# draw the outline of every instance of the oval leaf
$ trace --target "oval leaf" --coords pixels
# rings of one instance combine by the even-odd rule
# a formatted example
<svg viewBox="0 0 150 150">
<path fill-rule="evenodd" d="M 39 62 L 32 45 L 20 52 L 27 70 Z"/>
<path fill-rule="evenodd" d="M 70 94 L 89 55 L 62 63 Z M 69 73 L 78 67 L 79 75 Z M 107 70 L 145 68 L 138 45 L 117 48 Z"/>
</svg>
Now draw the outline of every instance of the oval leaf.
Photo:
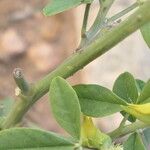
<svg viewBox="0 0 150 150">
<path fill-rule="evenodd" d="M 137 83 L 134 78 L 130 73 L 126 72 L 122 74 L 116 79 L 116 80 L 113 87 L 113 92 L 125 100 L 127 101 L 125 102 L 132 103 L 136 103 L 137 101 L 138 96 L 138 92 Z M 135 122 L 136 120 L 136 118 L 131 115 L 128 118 L 129 121 L 131 122 Z M 121 113 L 124 117 L 126 114 L 126 113 L 122 111 Z"/>
<path fill-rule="evenodd" d="M 57 14 L 70 9 L 79 5 L 80 5 L 82 0 L 52 0 L 43 10 L 44 15 L 49 16 Z"/>
<path fill-rule="evenodd" d="M 139 134 L 137 133 L 133 133 L 135 134 L 130 135 L 127 141 L 125 141 L 124 145 L 123 143 L 124 150 L 146 150 L 146 149 Z"/>
<path fill-rule="evenodd" d="M 80 103 L 82 112 L 86 115 L 88 116 L 97 117 L 101 117 L 113 114 L 114 113 L 118 112 L 122 110 L 119 104 L 126 104 L 124 101 L 114 94 L 109 90 L 106 88 L 102 87 L 98 85 L 77 85 L 73 87 L 75 90 L 79 98 Z"/>
<path fill-rule="evenodd" d="M 52 80 L 49 93 L 51 105 L 52 107 L 52 111 L 57 121 L 61 126 L 62 127 L 75 138 L 79 140 L 80 138 L 80 119 L 81 111 L 79 101 L 75 91 L 74 90 L 64 79 L 60 77 L 56 77 L 56 78 Z"/>
<path fill-rule="evenodd" d="M 141 93 L 145 85 L 145 82 L 139 79 L 136 79 L 136 83 L 137 87 L 139 93 Z"/>
<path fill-rule="evenodd" d="M 64 138 L 54 133 L 42 131 L 42 130 L 33 129 L 25 128 L 15 128 L 6 130 L 0 132 L 0 149 L 6 150 L 7 149 L 11 149 L 16 150 L 20 149 L 21 150 L 27 150 L 25 149 L 32 150 L 34 149 L 39 150 L 73 150 L 74 145 L 71 142 Z"/>
<path fill-rule="evenodd" d="M 130 73 L 126 72 L 122 74 L 116 79 L 116 80 L 113 87 L 113 92 L 119 96 L 120 97 L 127 101 L 129 103 L 136 103 L 137 101 L 138 96 L 138 92 L 135 80 L 134 78 Z"/>
<path fill-rule="evenodd" d="M 141 29 L 140 29 L 144 39 L 150 49 L 150 22 L 141 27 Z"/>
<path fill-rule="evenodd" d="M 138 98 L 138 103 L 142 103 L 148 99 L 149 97 L 150 99 L 150 79 L 145 85 L 142 91 L 141 92 L 140 96 Z"/>
</svg>

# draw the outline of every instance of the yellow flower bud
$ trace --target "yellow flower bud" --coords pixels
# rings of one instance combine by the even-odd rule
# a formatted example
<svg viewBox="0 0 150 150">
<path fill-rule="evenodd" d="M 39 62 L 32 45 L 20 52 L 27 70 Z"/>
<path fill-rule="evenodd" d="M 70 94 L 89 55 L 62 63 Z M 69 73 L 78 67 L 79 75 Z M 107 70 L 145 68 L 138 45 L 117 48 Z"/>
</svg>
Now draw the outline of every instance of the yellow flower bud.
<svg viewBox="0 0 150 150">
<path fill-rule="evenodd" d="M 124 110 L 125 111 L 130 114 L 131 114 L 137 118 L 138 119 L 148 124 L 150 124 L 150 103 L 145 103 L 147 104 L 138 104 L 140 105 L 132 104 L 128 104 L 128 106 L 121 106 Z"/>
</svg>

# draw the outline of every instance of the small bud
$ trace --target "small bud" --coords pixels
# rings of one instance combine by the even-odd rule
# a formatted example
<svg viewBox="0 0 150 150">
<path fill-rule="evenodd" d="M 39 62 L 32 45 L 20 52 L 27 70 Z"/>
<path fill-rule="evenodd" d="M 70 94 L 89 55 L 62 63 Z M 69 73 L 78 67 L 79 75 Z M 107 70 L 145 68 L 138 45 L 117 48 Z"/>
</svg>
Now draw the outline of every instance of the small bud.
<svg viewBox="0 0 150 150">
<path fill-rule="evenodd" d="M 16 87 L 15 90 L 15 96 L 19 96 L 21 92 L 20 88 Z"/>
<path fill-rule="evenodd" d="M 134 116 L 138 119 L 146 123 L 150 124 L 150 103 L 145 103 L 147 104 L 138 104 L 140 105 L 132 104 L 128 104 L 128 106 L 122 106 L 122 107 L 124 110 L 125 111 L 130 114 Z"/>
</svg>

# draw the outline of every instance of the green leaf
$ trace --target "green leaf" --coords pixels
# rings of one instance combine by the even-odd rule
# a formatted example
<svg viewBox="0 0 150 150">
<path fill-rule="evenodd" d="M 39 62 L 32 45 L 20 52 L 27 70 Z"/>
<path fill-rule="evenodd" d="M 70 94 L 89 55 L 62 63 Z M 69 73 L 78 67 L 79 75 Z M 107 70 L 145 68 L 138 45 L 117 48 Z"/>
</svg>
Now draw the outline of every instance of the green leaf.
<svg viewBox="0 0 150 150">
<path fill-rule="evenodd" d="M 146 149 L 139 134 L 137 133 L 132 133 L 134 134 L 130 135 L 127 141 L 125 141 L 124 145 L 123 143 L 124 150 L 146 150 Z"/>
<path fill-rule="evenodd" d="M 64 138 L 59 135 L 55 134 L 56 133 L 46 132 L 41 130 L 25 128 L 14 128 L 12 129 L 5 130 L 0 132 L 0 149 L 4 150 L 9 149 L 16 150 L 20 149 L 21 150 L 35 150 L 33 149 L 40 150 L 73 150 L 73 143 Z"/>
<path fill-rule="evenodd" d="M 130 73 L 126 72 L 122 74 L 116 79 L 116 80 L 113 87 L 113 92 L 125 100 L 127 101 L 125 102 L 131 103 L 135 103 L 137 102 L 138 94 L 137 83 L 134 78 Z M 136 118 L 134 116 L 130 115 L 129 114 L 128 120 L 131 122 L 135 122 Z M 126 113 L 126 112 L 122 111 L 121 113 L 124 117 Z"/>
<path fill-rule="evenodd" d="M 137 87 L 139 93 L 141 93 L 141 92 L 143 89 L 145 85 L 145 82 L 139 79 L 136 79 L 136 83 Z"/>
<path fill-rule="evenodd" d="M 6 116 L 9 112 L 14 102 L 14 100 L 10 98 L 6 98 L 6 99 L 0 101 L 0 117 L 2 117 Z"/>
<path fill-rule="evenodd" d="M 144 130 L 142 136 L 143 134 L 142 138 L 143 136 L 143 141 L 145 144 L 147 148 L 147 150 L 150 146 L 150 128 L 148 128 Z"/>
<path fill-rule="evenodd" d="M 74 90 L 64 79 L 60 77 L 57 77 L 53 79 L 51 83 L 50 90 L 49 94 L 52 108 L 52 111 L 58 123 L 70 134 L 75 138 L 79 140 L 80 138 L 80 127 L 81 121 L 80 119 L 81 115 L 81 111 L 79 101 L 75 91 Z"/>
<path fill-rule="evenodd" d="M 113 87 L 113 92 L 119 96 L 120 97 L 127 101 L 129 103 L 136 103 L 137 101 L 138 96 L 138 92 L 135 80 L 134 78 L 130 73 L 126 72 L 122 74 L 116 79 L 116 80 Z"/>
<path fill-rule="evenodd" d="M 141 92 L 140 96 L 138 98 L 138 103 L 142 103 L 149 98 L 150 98 L 150 79 L 145 85 L 142 91 Z"/>
<path fill-rule="evenodd" d="M 49 16 L 57 14 L 70 9 L 75 7 L 79 5 L 80 5 L 82 0 L 52 0 L 43 10 L 44 15 Z"/>
<path fill-rule="evenodd" d="M 97 117 L 101 117 L 105 116 L 118 112 L 122 110 L 119 104 L 125 105 L 126 103 L 121 99 L 109 90 L 108 89 L 98 85 L 77 85 L 73 87 L 77 94 L 80 102 L 82 112 L 86 115 L 88 116 Z"/>
<path fill-rule="evenodd" d="M 150 49 L 150 22 L 141 27 L 141 29 L 140 29 L 144 39 Z"/>
</svg>

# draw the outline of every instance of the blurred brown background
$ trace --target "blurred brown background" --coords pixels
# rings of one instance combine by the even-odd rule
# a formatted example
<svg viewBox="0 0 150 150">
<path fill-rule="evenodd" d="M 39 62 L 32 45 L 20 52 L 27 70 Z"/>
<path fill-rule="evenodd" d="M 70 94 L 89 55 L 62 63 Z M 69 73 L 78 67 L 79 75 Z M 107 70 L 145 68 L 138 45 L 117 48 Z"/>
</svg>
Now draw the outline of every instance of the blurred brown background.
<svg viewBox="0 0 150 150">
<path fill-rule="evenodd" d="M 1 0 L 0 3 L 0 98 L 1 100 L 7 97 L 15 97 L 15 84 L 12 77 L 13 68 L 19 67 L 23 69 L 26 77 L 30 82 L 34 82 L 39 79 L 52 70 L 68 56 L 73 53 L 79 42 L 81 25 L 83 16 L 83 11 L 84 5 L 77 8 L 52 17 L 44 17 L 41 12 L 41 10 L 47 1 L 41 0 L 18 0 L 14 1 L 8 0 Z M 131 72 L 135 77 L 147 80 L 150 76 L 150 51 L 144 42 L 139 32 L 136 32 L 99 59 L 96 60 L 68 80 L 73 84 L 82 82 L 85 83 L 97 83 L 107 87 L 111 88 L 114 81 L 119 74 L 125 71 Z M 28 113 L 26 118 L 30 121 L 36 123 L 43 128 L 55 131 L 62 131 L 57 125 L 51 114 L 48 104 L 48 97 L 44 96 L 43 100 L 38 101 Z M 110 130 L 118 125 L 121 116 L 117 114 L 109 117 L 109 119 L 103 118 L 99 123 L 103 130 Z M 110 13 L 111 15 L 116 12 L 130 5 L 134 0 L 125 0 L 127 1 L 117 0 Z M 89 25 L 93 21 L 94 15 L 97 11 L 96 1 L 92 8 Z"/>
</svg>

